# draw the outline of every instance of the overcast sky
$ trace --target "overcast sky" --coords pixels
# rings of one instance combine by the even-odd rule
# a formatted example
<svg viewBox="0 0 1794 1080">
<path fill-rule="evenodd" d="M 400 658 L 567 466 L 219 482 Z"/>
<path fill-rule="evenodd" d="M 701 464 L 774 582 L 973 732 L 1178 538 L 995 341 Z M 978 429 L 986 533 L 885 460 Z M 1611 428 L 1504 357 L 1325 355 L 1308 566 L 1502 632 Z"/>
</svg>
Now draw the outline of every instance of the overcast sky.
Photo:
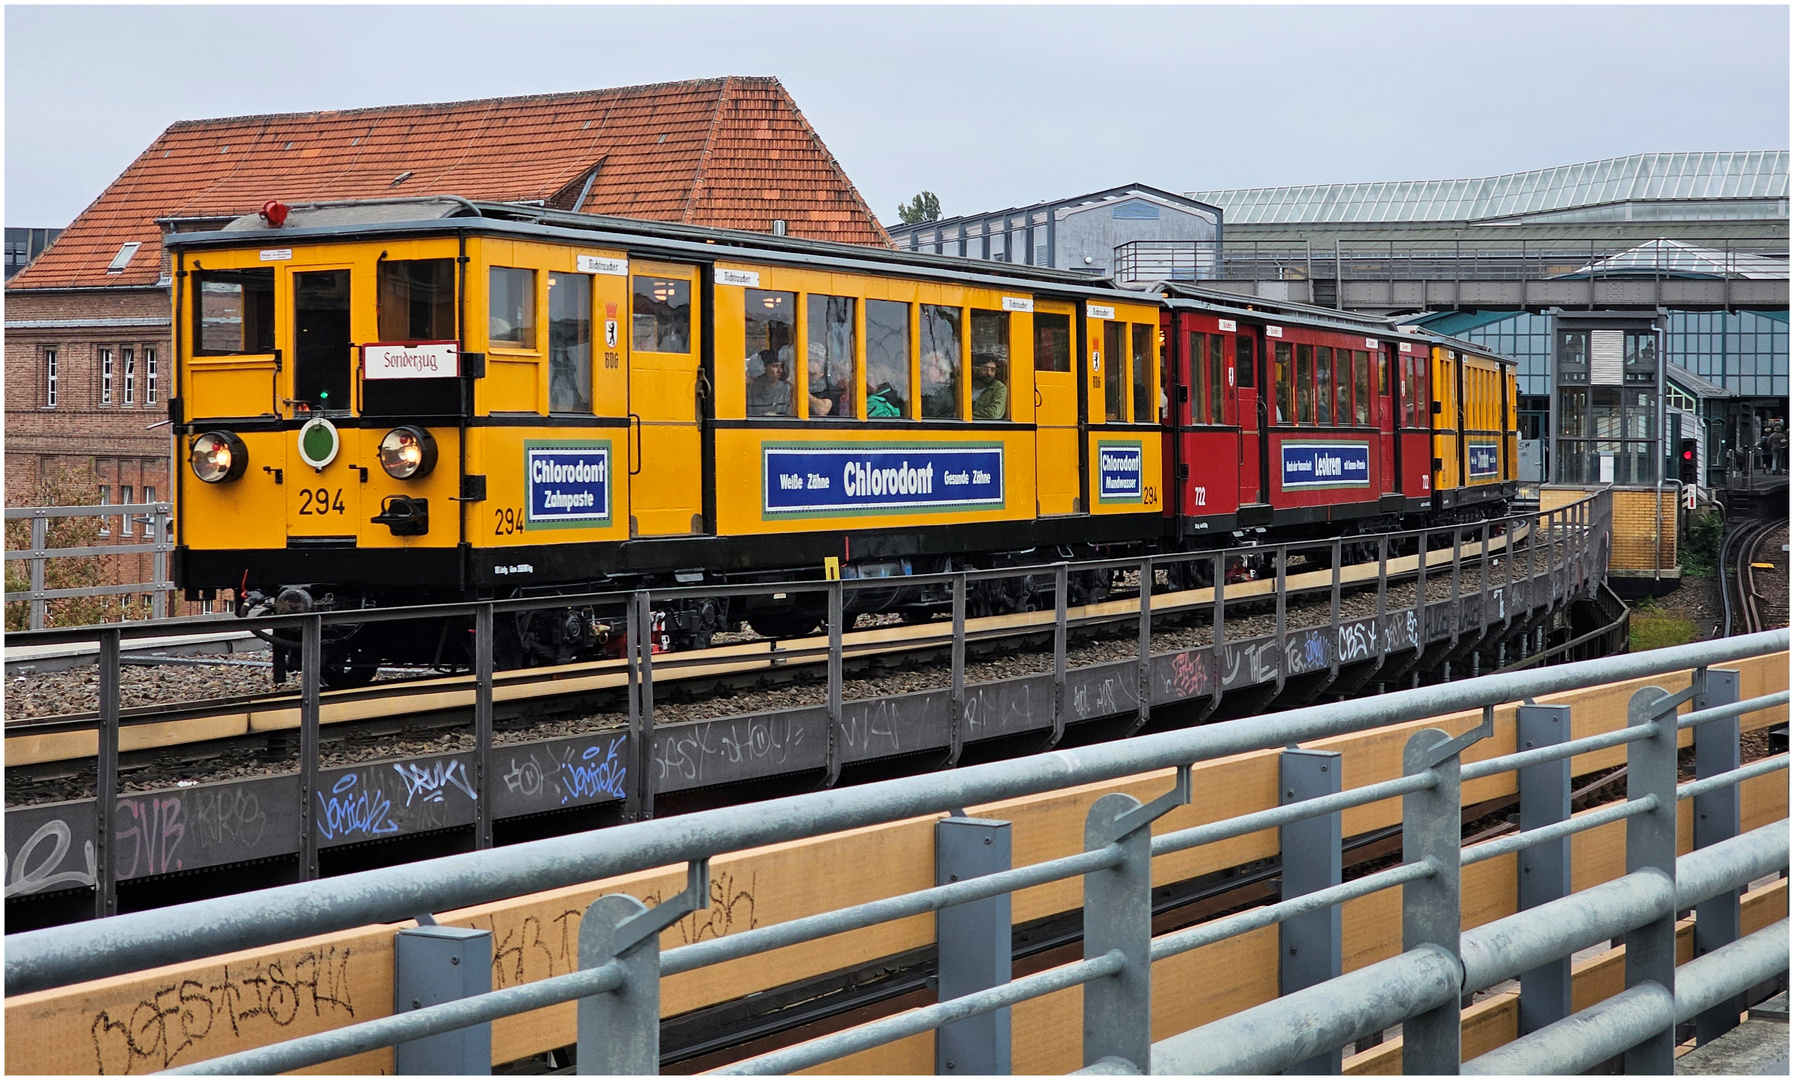
<svg viewBox="0 0 1794 1080">
<path fill-rule="evenodd" d="M 1178 191 L 1241 186 L 1479 176 L 1645 151 L 1786 149 L 1789 145 L 1789 14 L 1786 6 L 1014 7 L 273 7 L 6 7 L 6 225 L 64 226 L 170 123 L 185 119 L 569 91 L 733 74 L 779 77 L 882 220 L 894 221 L 896 204 L 924 187 L 938 193 L 947 215 L 1014 206 L 1138 181 Z"/>
</svg>

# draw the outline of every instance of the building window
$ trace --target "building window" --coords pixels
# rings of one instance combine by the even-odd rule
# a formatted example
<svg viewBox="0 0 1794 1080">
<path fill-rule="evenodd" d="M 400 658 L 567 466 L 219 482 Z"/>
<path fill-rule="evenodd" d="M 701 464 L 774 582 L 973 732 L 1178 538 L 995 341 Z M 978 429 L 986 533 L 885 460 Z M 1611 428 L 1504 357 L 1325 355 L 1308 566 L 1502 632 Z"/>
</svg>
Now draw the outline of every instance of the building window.
<svg viewBox="0 0 1794 1080">
<path fill-rule="evenodd" d="M 110 485 L 100 485 L 98 503 L 101 507 L 110 505 Z M 110 537 L 112 532 L 111 527 L 111 518 L 102 516 L 100 520 L 100 526 L 98 534 L 101 537 Z"/>
<path fill-rule="evenodd" d="M 44 407 L 53 408 L 57 407 L 58 385 L 58 354 L 57 349 L 52 347 L 44 349 L 45 394 Z"/>
<path fill-rule="evenodd" d="M 121 533 L 124 537 L 133 535 L 134 524 L 130 512 L 126 511 L 120 515 L 121 519 Z M 132 488 L 128 485 L 120 485 L 120 504 L 128 506 L 132 501 Z"/>
<path fill-rule="evenodd" d="M 148 520 L 145 526 L 144 536 L 149 539 L 154 539 L 156 535 L 156 515 L 152 509 L 148 514 Z M 151 504 L 156 503 L 156 488 L 147 485 L 144 489 L 144 502 Z"/>
<path fill-rule="evenodd" d="M 123 371 L 123 405 L 130 406 L 135 405 L 135 387 L 136 365 L 135 350 L 131 348 L 121 348 L 120 352 Z"/>
<path fill-rule="evenodd" d="M 100 405 L 108 405 L 112 404 L 113 385 L 113 350 L 104 348 L 99 350 L 101 373 L 101 392 Z"/>
<path fill-rule="evenodd" d="M 145 405 L 152 406 L 157 405 L 157 364 L 156 349 L 146 346 L 143 350 L 146 377 L 145 390 Z"/>
</svg>

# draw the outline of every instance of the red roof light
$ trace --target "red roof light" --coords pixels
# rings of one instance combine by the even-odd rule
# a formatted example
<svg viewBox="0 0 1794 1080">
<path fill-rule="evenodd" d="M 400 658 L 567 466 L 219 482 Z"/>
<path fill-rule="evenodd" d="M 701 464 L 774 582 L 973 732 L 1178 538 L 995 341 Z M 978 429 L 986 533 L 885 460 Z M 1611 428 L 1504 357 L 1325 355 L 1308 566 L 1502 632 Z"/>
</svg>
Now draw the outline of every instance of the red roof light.
<svg viewBox="0 0 1794 1080">
<path fill-rule="evenodd" d="M 279 228 L 283 226 L 289 212 L 289 207 L 276 200 L 268 200 L 261 208 L 259 214 L 274 228 Z"/>
</svg>

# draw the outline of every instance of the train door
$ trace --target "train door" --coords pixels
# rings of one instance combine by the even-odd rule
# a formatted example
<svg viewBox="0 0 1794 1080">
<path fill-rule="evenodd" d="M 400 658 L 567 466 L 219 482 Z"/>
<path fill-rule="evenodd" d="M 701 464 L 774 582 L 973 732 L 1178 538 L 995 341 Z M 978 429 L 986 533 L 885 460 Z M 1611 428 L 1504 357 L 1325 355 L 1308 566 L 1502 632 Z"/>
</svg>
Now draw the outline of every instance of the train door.
<svg viewBox="0 0 1794 1080">
<path fill-rule="evenodd" d="M 1396 421 L 1402 492 L 1408 500 L 1429 499 L 1432 493 L 1431 472 L 1432 453 L 1428 348 L 1424 343 L 1402 341 L 1398 345 L 1397 363 L 1400 374 L 1398 413 Z"/>
<path fill-rule="evenodd" d="M 1076 313 L 1074 305 L 1036 300 L 1033 313 L 1034 343 L 1037 500 L 1037 516 L 1072 514 L 1082 509 L 1080 494 L 1083 488 L 1080 463 L 1078 374 L 1074 371 Z"/>
<path fill-rule="evenodd" d="M 1232 353 L 1229 375 L 1236 398 L 1236 414 L 1239 427 L 1238 500 L 1241 505 L 1264 502 L 1266 486 L 1263 446 L 1264 415 L 1259 386 L 1257 344 L 1255 336 L 1248 332 L 1238 334 L 1231 339 Z M 1235 320 L 1220 320 L 1222 331 L 1236 330 Z"/>
<path fill-rule="evenodd" d="M 628 326 L 630 454 L 630 536 L 637 537 L 687 535 L 704 531 L 703 502 L 704 455 L 699 410 L 700 353 L 697 328 L 704 325 L 696 267 L 633 260 L 630 267 L 632 285 Z M 683 308 L 684 318 L 668 317 Z"/>
<path fill-rule="evenodd" d="M 1374 386 L 1371 396 L 1372 423 L 1377 427 L 1380 460 L 1383 464 L 1383 494 L 1399 493 L 1402 489 L 1396 434 L 1397 425 L 1393 407 L 1395 399 L 1392 395 L 1392 363 L 1388 343 L 1379 343 L 1371 354 Z"/>
<path fill-rule="evenodd" d="M 286 493 L 287 535 L 292 538 L 320 540 L 328 537 L 352 546 L 362 520 L 360 501 L 361 468 L 378 467 L 378 462 L 352 461 L 332 418 L 350 416 L 355 360 L 351 319 L 351 270 L 344 268 L 292 272 L 292 416 L 303 423 L 287 445 L 287 461 L 282 486 Z"/>
</svg>

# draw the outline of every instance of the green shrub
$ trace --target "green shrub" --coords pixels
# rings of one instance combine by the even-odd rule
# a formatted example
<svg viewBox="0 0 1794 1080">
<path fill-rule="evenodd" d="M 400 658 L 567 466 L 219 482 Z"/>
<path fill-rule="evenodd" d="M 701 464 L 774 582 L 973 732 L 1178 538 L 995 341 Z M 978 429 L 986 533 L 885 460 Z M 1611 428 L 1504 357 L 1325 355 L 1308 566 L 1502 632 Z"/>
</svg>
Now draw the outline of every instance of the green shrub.
<svg viewBox="0 0 1794 1080">
<path fill-rule="evenodd" d="M 1683 645 L 1695 641 L 1696 629 L 1691 621 L 1669 616 L 1634 610 L 1630 620 L 1630 651 L 1634 652 Z"/>
<path fill-rule="evenodd" d="M 1693 577 L 1712 578 L 1716 573 L 1721 537 L 1724 530 L 1724 517 L 1716 511 L 1690 513 L 1679 552 L 1679 564 L 1685 575 Z"/>
</svg>

